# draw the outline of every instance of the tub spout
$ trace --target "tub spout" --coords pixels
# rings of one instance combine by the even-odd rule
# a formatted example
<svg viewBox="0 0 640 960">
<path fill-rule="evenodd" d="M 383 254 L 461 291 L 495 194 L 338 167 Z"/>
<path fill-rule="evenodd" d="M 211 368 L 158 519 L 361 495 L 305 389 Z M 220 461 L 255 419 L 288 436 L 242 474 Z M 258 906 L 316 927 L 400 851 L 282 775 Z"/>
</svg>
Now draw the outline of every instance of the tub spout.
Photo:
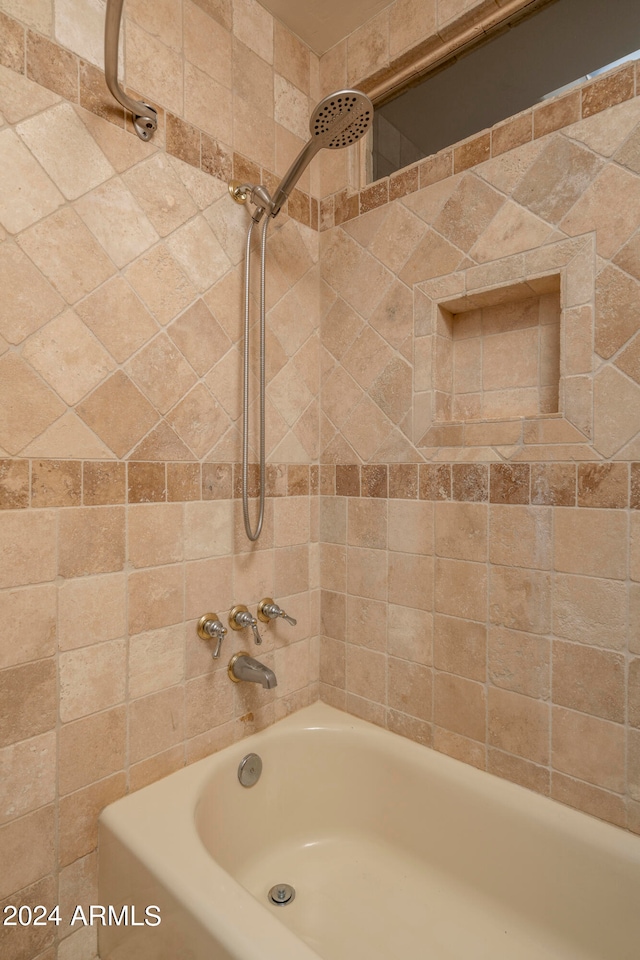
<svg viewBox="0 0 640 960">
<path fill-rule="evenodd" d="M 233 656 L 229 663 L 228 672 L 230 677 L 233 682 L 246 681 L 259 683 L 266 689 L 271 689 L 277 686 L 277 680 L 273 671 L 265 665 L 251 657 L 248 653 L 242 652 Z"/>
</svg>

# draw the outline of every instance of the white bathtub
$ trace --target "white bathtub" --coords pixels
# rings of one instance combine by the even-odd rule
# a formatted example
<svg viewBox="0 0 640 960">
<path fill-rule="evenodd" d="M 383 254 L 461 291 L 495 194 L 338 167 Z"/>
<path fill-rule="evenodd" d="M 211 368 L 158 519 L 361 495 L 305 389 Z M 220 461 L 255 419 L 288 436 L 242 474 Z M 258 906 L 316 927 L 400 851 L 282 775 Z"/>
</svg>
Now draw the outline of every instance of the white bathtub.
<svg viewBox="0 0 640 960">
<path fill-rule="evenodd" d="M 638 960 L 640 956 L 640 838 L 318 703 L 245 740 L 111 805 L 102 813 L 100 831 L 100 904 L 134 905 L 139 926 L 102 926 L 99 939 L 101 960 L 397 960 Z M 264 761 L 261 780 L 249 789 L 239 785 L 237 765 L 252 750 Z M 283 882 L 294 886 L 296 898 L 286 906 L 274 906 L 266 898 L 270 887 Z M 159 905 L 163 922 L 158 926 L 145 926 L 142 919 L 148 905 Z"/>
</svg>

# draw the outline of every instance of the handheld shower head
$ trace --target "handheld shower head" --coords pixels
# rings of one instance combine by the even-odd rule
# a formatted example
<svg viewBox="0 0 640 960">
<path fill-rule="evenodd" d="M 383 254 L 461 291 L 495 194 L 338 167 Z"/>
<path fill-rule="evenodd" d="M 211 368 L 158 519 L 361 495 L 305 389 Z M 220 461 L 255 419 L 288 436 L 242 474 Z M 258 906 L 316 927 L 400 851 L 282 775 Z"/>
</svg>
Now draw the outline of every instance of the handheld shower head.
<svg viewBox="0 0 640 960">
<path fill-rule="evenodd" d="M 348 146 L 360 139 L 367 131 L 373 119 L 374 109 L 368 97 L 360 91 L 347 89 L 338 91 L 324 98 L 316 107 L 311 116 L 309 126 L 311 137 L 289 169 L 275 192 L 272 201 L 271 216 L 275 217 L 306 167 L 318 151 L 323 148 L 338 149 Z"/>
<path fill-rule="evenodd" d="M 340 149 L 354 143 L 364 135 L 372 122 L 374 109 L 368 97 L 359 91 L 353 90 L 342 90 L 328 96 L 318 103 L 312 114 L 309 124 L 310 133 L 318 148 Z"/>
</svg>

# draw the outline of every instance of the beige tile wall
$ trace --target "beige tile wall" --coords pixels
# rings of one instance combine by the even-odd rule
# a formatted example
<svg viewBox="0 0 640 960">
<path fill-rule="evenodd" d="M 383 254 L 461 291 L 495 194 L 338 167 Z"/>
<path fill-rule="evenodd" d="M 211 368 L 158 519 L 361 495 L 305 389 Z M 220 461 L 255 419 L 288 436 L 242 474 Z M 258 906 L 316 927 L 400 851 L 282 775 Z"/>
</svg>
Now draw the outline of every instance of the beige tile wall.
<svg viewBox="0 0 640 960">
<path fill-rule="evenodd" d="M 126 2 L 124 82 L 161 106 L 162 127 L 149 145 L 133 136 L 99 84 L 104 4 L 59 0 L 55 3 L 1 3 L 0 11 L 0 279 L 0 608 L 4 625 L 0 654 L 0 902 L 59 904 L 66 921 L 58 928 L 0 928 L 2 960 L 93 960 L 96 931 L 68 928 L 69 910 L 77 903 L 96 902 L 97 816 L 105 804 L 316 699 L 318 652 L 317 498 L 319 437 L 318 234 L 310 228 L 309 177 L 305 179 L 306 218 L 300 206 L 272 226 L 269 244 L 268 497 L 264 532 L 254 548 L 243 533 L 239 493 L 242 256 L 248 213 L 228 198 L 225 174 L 282 174 L 300 146 L 317 59 L 256 3 Z M 219 662 L 196 634 L 197 618 L 213 610 L 225 621 L 233 603 L 256 604 L 271 595 L 299 621 L 297 627 L 265 626 L 259 656 L 275 669 L 279 686 L 272 692 L 230 684 L 225 668 L 233 651 L 254 648 L 252 637 L 229 630 Z M 165 150 L 166 130 L 199 137 L 197 162 L 175 141 Z M 202 136 L 226 161 L 214 170 L 201 163 Z"/>
<path fill-rule="evenodd" d="M 640 329 L 640 272 L 635 252 L 638 246 L 640 102 L 632 98 L 459 172 L 442 172 L 429 184 L 321 232 L 321 263 L 326 299 L 320 327 L 323 358 L 321 505 L 321 694 L 328 701 L 459 758 L 635 831 L 639 811 L 638 658 L 636 591 L 637 462 L 640 438 L 640 375 L 634 362 Z M 517 301 L 537 278 L 561 274 L 559 413 L 549 416 L 524 416 L 507 402 L 495 421 L 437 408 L 438 391 L 452 390 L 457 363 L 472 378 L 479 369 L 454 350 L 476 337 L 485 362 L 491 359 L 483 309 L 467 314 L 469 339 L 430 337 L 434 304 Z M 512 309 L 511 336 L 500 341 L 493 386 L 518 378 L 523 390 L 542 362 L 538 338 L 528 346 L 516 335 L 528 329 Z"/>
<path fill-rule="evenodd" d="M 6 178 L 0 186 L 0 267 L 5 295 L 1 316 L 0 603 L 7 628 L 1 647 L 0 846 L 6 902 L 73 904 L 95 899 L 96 817 L 103 805 L 315 698 L 319 661 L 323 697 L 398 732 L 631 829 L 640 831 L 640 647 L 636 635 L 640 406 L 638 402 L 637 108 L 628 70 L 521 118 L 351 197 L 348 158 L 336 150 L 304 181 L 271 236 L 267 527 L 258 548 L 247 549 L 237 501 L 241 212 L 225 203 L 226 177 L 274 180 L 302 144 L 309 104 L 362 71 L 377 71 L 438 28 L 441 39 L 477 28 L 475 5 L 429 1 L 400 0 L 318 61 L 254 1 L 196 0 L 127 3 L 125 81 L 161 108 L 161 132 L 151 146 L 138 142 L 104 94 L 100 74 L 100 9 L 74 0 L 0 0 L 0 156 Z M 585 234 L 599 245 L 575 287 L 597 272 L 592 300 L 564 311 L 562 336 L 576 381 L 571 418 L 517 420 L 491 424 L 450 424 L 431 449 L 413 446 L 419 366 L 412 286 L 429 276 L 448 298 L 460 272 L 491 268 L 541 245 L 537 270 L 545 272 L 545 245 Z M 264 654 L 279 676 L 278 694 L 232 689 L 193 629 L 199 614 L 269 593 L 290 609 L 300 626 L 266 630 Z M 48 929 L 6 936 L 0 950 L 10 960 L 94 960 L 93 930 L 54 940 Z M 593 437 L 571 427 L 587 409 L 595 414 Z M 321 252 L 315 232 L 319 211 L 309 193 L 323 198 Z M 225 641 L 226 654 L 244 644 L 235 634 Z"/>
</svg>

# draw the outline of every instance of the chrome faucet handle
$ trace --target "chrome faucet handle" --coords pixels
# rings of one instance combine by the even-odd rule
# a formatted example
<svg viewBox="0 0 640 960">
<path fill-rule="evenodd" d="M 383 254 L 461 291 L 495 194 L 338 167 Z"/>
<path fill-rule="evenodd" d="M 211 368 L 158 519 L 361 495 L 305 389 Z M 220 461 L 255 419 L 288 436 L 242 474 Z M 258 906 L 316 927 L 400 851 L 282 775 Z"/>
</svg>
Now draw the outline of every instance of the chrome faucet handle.
<svg viewBox="0 0 640 960">
<path fill-rule="evenodd" d="M 227 632 L 227 630 L 219 619 L 216 613 L 207 613 L 199 619 L 197 627 L 197 632 L 200 638 L 204 640 L 208 640 L 213 639 L 217 641 L 216 645 L 212 653 L 212 658 L 219 659 L 222 641 Z"/>
<path fill-rule="evenodd" d="M 229 614 L 229 623 L 232 629 L 237 630 L 242 630 L 249 626 L 252 630 L 254 638 L 254 642 L 258 645 L 262 644 L 262 639 L 258 630 L 257 621 L 251 614 L 245 605 L 240 604 L 233 607 Z"/>
<path fill-rule="evenodd" d="M 260 602 L 258 606 L 258 618 L 264 622 L 268 622 L 273 619 L 282 618 L 286 620 L 290 625 L 294 626 L 297 624 L 297 620 L 290 616 L 269 597 L 265 597 Z"/>
</svg>

